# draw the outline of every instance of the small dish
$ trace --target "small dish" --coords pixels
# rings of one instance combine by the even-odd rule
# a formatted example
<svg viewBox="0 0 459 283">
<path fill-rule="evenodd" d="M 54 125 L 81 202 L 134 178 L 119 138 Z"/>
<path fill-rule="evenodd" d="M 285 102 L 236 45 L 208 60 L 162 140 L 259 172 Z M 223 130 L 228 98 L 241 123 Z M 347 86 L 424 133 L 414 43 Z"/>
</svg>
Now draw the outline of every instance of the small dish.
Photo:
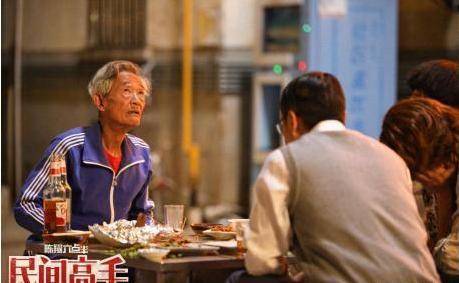
<svg viewBox="0 0 459 283">
<path fill-rule="evenodd" d="M 218 224 L 200 223 L 194 223 L 190 225 L 195 234 L 203 234 L 203 231 L 213 228 L 213 227 L 222 226 L 222 224 Z"/>
<path fill-rule="evenodd" d="M 170 250 L 169 249 L 165 249 L 152 247 L 151 248 L 141 249 L 138 250 L 138 253 L 143 257 L 153 262 L 161 262 L 170 252 Z"/>
<path fill-rule="evenodd" d="M 207 230 L 203 231 L 203 234 L 210 236 L 218 240 L 229 240 L 235 238 L 236 234 L 236 232 L 229 232 L 217 231 L 213 231 L 209 229 L 210 230 Z"/>
<path fill-rule="evenodd" d="M 74 243 L 83 244 L 87 244 L 89 237 L 93 234 L 89 231 L 69 230 L 71 231 L 56 233 L 48 234 L 44 234 L 42 235 L 44 243 L 48 244 L 55 243 L 63 243 L 70 244 Z"/>
<path fill-rule="evenodd" d="M 159 249 L 164 249 L 168 250 L 172 253 L 193 254 L 205 254 L 214 252 L 218 252 L 219 248 L 219 247 L 201 244 L 199 243 L 188 243 L 184 244 L 181 246 L 165 246 L 157 245 L 153 243 L 148 246 Z"/>
<path fill-rule="evenodd" d="M 120 248 L 125 248 L 131 246 L 131 244 L 126 241 L 122 241 L 109 236 L 108 233 L 102 230 L 97 227 L 89 226 L 89 229 L 97 240 L 101 243 L 108 246 Z"/>
<path fill-rule="evenodd" d="M 217 247 L 227 249 L 235 249 L 237 248 L 237 244 L 236 240 L 232 239 L 233 240 L 219 241 L 214 240 L 210 241 L 206 241 L 201 244 L 214 247 Z"/>
</svg>

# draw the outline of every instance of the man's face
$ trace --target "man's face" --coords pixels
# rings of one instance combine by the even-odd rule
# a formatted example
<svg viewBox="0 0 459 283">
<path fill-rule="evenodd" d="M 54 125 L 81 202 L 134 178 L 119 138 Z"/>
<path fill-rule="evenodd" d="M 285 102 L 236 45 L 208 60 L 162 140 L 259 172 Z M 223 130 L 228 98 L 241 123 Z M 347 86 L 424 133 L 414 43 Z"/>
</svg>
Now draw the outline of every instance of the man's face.
<svg viewBox="0 0 459 283">
<path fill-rule="evenodd" d="M 127 72 L 121 72 L 113 82 L 109 94 L 101 99 L 104 107 L 103 114 L 106 121 L 114 126 L 129 129 L 131 129 L 140 125 L 141 118 L 145 107 L 146 100 L 148 95 L 147 91 L 147 87 L 144 81 L 140 76 Z"/>
</svg>

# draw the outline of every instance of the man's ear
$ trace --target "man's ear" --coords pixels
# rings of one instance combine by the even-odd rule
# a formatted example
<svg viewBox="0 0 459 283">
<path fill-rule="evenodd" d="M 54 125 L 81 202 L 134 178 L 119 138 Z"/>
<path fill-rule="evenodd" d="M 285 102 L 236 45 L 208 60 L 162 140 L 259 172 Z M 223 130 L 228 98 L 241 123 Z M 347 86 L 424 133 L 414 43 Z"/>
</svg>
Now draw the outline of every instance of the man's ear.
<svg viewBox="0 0 459 283">
<path fill-rule="evenodd" d="M 296 130 L 298 130 L 299 124 L 298 116 L 291 110 L 289 110 L 287 114 L 287 123 L 290 123 L 291 129 Z"/>
<path fill-rule="evenodd" d="M 93 95 L 92 98 L 93 103 L 99 111 L 104 111 L 105 109 L 105 105 L 104 107 L 103 101 L 101 97 L 102 96 L 95 94 L 97 95 Z"/>
<path fill-rule="evenodd" d="M 286 123 L 290 123 L 291 128 L 293 137 L 296 138 L 300 137 L 302 135 L 310 130 L 304 123 L 296 113 L 291 110 L 289 110 L 288 115 L 288 120 L 291 121 Z"/>
</svg>

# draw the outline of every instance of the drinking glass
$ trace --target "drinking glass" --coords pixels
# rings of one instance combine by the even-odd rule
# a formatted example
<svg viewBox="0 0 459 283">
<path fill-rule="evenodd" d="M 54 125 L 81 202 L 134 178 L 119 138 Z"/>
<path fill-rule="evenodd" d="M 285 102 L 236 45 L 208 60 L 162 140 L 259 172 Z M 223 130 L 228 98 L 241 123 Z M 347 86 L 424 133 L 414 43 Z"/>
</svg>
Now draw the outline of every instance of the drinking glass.
<svg viewBox="0 0 459 283">
<path fill-rule="evenodd" d="M 167 226 L 173 229 L 174 231 L 179 232 L 183 231 L 184 215 L 184 205 L 164 205 L 164 217 L 166 226 Z"/>
</svg>

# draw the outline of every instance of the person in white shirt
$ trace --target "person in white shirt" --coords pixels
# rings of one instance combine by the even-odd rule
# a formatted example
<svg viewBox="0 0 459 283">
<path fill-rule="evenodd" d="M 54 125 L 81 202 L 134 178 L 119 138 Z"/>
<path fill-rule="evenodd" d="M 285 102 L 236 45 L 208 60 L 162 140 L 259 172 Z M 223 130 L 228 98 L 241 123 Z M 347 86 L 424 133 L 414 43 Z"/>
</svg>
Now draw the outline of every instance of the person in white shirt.
<svg viewBox="0 0 459 283">
<path fill-rule="evenodd" d="M 332 74 L 311 71 L 291 81 L 282 92 L 280 104 L 280 129 L 287 145 L 273 151 L 267 158 L 253 188 L 253 202 L 250 217 L 250 227 L 246 237 L 247 253 L 245 259 L 246 271 L 234 272 L 226 282 L 286 282 L 290 280 L 310 282 L 440 282 L 432 258 L 427 247 L 427 234 L 417 210 L 413 195 L 409 172 L 403 160 L 385 145 L 360 133 L 345 128 L 345 98 L 339 82 Z M 287 251 L 292 251 L 300 267 L 300 272 L 293 278 L 288 276 Z"/>
</svg>

